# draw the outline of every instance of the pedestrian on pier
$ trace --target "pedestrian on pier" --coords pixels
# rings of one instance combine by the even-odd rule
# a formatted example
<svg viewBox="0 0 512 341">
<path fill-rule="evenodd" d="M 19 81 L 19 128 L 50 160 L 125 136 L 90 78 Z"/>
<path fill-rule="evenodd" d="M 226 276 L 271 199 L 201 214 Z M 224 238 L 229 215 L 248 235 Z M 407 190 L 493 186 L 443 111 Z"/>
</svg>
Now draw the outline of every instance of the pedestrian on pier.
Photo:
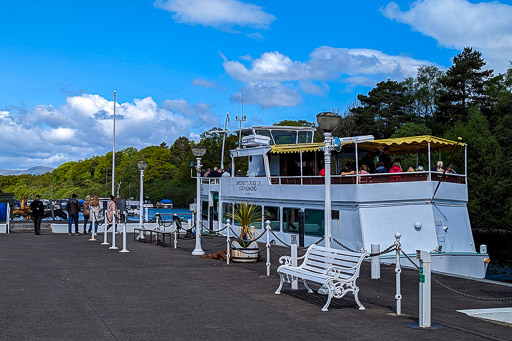
<svg viewBox="0 0 512 341">
<path fill-rule="evenodd" d="M 98 222 L 101 216 L 100 213 L 100 204 L 99 199 L 97 195 L 95 195 L 90 203 L 90 215 L 94 217 L 95 225 L 95 233 L 97 233 L 98 226 Z M 92 229 L 92 220 L 91 220 L 88 232 L 91 233 Z"/>
<path fill-rule="evenodd" d="M 34 200 L 30 205 L 31 213 L 32 211 L 31 216 L 34 222 L 34 234 L 36 235 L 40 235 L 40 231 L 41 221 L 44 215 L 44 208 L 43 204 L 40 200 L 40 196 L 36 195 Z"/>
<path fill-rule="evenodd" d="M 66 208 L 65 208 L 68 213 L 68 231 L 69 235 L 72 235 L 72 228 L 71 228 L 73 221 L 75 225 L 75 235 L 79 235 L 78 221 L 78 217 L 80 209 L 80 207 L 79 203 L 77 199 L 77 195 L 73 194 L 71 199 L 67 201 Z"/>
<path fill-rule="evenodd" d="M 118 209 L 117 211 L 116 202 L 116 198 L 112 195 L 111 194 L 110 199 L 111 199 L 108 204 L 107 217 L 108 224 L 107 227 L 108 230 L 111 227 L 113 223 L 113 218 L 115 214 L 116 220 L 116 226 L 113 228 L 116 228 L 119 218 Z"/>
<path fill-rule="evenodd" d="M 89 220 L 90 216 L 90 205 L 91 199 L 90 195 L 87 195 L 84 200 L 83 207 L 82 207 L 84 219 L 83 232 L 85 234 L 87 234 L 87 224 Z"/>
</svg>

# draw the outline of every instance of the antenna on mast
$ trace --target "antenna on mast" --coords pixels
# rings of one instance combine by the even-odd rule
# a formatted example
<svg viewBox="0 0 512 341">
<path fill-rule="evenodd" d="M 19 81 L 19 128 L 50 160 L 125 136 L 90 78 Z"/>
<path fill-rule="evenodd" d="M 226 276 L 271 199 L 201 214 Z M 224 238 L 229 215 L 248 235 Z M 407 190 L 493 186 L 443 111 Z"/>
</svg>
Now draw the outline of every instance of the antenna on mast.
<svg viewBox="0 0 512 341">
<path fill-rule="evenodd" d="M 224 171 L 224 156 L 225 142 L 227 131 L 227 125 L 230 121 L 229 112 L 227 112 L 226 117 L 224 128 L 224 133 L 222 145 L 221 162 L 221 166 L 220 166 Z"/>
</svg>

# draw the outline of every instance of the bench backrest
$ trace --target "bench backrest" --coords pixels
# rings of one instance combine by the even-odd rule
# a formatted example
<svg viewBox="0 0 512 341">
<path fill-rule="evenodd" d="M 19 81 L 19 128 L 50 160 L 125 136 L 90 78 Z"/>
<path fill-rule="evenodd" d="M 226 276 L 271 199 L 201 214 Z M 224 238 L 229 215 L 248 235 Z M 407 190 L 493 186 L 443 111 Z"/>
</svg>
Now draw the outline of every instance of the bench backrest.
<svg viewBox="0 0 512 341">
<path fill-rule="evenodd" d="M 303 262 L 300 267 L 311 272 L 325 275 L 327 271 L 331 266 L 335 266 L 341 268 L 342 277 L 349 278 L 355 275 L 358 276 L 361 263 L 367 255 L 366 253 L 354 252 L 343 250 L 323 247 L 313 244 L 308 249 Z"/>
</svg>

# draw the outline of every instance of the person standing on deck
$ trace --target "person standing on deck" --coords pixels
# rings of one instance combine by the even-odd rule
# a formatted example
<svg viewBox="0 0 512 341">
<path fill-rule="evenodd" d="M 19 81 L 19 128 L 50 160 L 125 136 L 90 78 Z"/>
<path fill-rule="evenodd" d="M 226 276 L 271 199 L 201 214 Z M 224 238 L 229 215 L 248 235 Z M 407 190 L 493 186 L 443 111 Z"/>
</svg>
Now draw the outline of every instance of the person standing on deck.
<svg viewBox="0 0 512 341">
<path fill-rule="evenodd" d="M 118 211 L 116 205 L 116 198 L 112 195 L 111 194 L 110 199 L 111 199 L 108 204 L 107 217 L 107 223 L 108 221 L 107 230 L 111 227 L 113 223 L 113 218 L 115 214 L 116 217 L 116 225 L 117 225 L 119 217 Z"/>
<path fill-rule="evenodd" d="M 73 194 L 71 199 L 67 202 L 66 206 L 66 210 L 68 213 L 68 231 L 69 235 L 72 235 L 72 229 L 71 227 L 74 220 L 75 228 L 75 235 L 79 235 L 78 221 L 78 217 L 80 209 L 80 207 L 79 203 L 77 199 L 77 195 Z"/>
<path fill-rule="evenodd" d="M 40 235 L 40 231 L 41 221 L 44 215 L 44 208 L 43 204 L 40 200 L 40 196 L 36 195 L 34 201 L 30 204 L 30 208 L 32 212 L 31 216 L 34 222 L 34 230 L 35 230 L 34 234 L 36 235 Z"/>
<path fill-rule="evenodd" d="M 90 215 L 94 217 L 95 225 L 95 233 L 97 233 L 98 225 L 98 220 L 99 222 L 101 216 L 100 213 L 100 204 L 99 199 L 97 195 L 95 195 L 90 203 Z M 92 220 L 91 220 L 88 232 L 91 233 L 92 229 Z"/>
<path fill-rule="evenodd" d="M 90 199 L 91 201 L 90 195 L 87 195 L 84 200 L 83 207 L 83 214 L 84 218 L 83 233 L 86 234 L 87 234 L 87 224 L 89 220 L 90 216 Z"/>
</svg>

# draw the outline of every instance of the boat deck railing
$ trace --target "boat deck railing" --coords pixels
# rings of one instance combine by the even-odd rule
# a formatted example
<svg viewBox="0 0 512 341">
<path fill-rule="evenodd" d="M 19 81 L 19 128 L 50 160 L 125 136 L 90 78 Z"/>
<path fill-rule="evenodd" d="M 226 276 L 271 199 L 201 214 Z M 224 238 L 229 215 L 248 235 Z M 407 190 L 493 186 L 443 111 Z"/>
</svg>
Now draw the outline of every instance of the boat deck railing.
<svg viewBox="0 0 512 341">
<path fill-rule="evenodd" d="M 442 172 L 427 172 L 411 172 L 393 173 L 346 175 L 331 175 L 331 184 L 365 184 L 382 183 L 405 182 L 432 181 L 438 181 L 463 184 L 465 183 L 465 176 L 457 174 L 445 174 L 444 177 Z M 271 184 L 288 185 L 286 184 L 303 185 L 320 185 L 325 184 L 325 176 L 273 176 L 271 179 Z"/>
<path fill-rule="evenodd" d="M 466 176 L 461 174 L 453 174 L 431 171 L 426 171 L 422 172 L 381 173 L 377 174 L 331 175 L 331 185 L 342 184 L 363 184 L 386 183 L 402 182 L 439 181 L 452 183 L 465 184 Z M 270 176 L 270 184 L 275 185 L 321 185 L 325 184 L 325 176 Z M 216 185 L 220 184 L 222 177 L 216 177 L 214 178 L 201 178 L 201 183 L 207 185 Z"/>
</svg>

